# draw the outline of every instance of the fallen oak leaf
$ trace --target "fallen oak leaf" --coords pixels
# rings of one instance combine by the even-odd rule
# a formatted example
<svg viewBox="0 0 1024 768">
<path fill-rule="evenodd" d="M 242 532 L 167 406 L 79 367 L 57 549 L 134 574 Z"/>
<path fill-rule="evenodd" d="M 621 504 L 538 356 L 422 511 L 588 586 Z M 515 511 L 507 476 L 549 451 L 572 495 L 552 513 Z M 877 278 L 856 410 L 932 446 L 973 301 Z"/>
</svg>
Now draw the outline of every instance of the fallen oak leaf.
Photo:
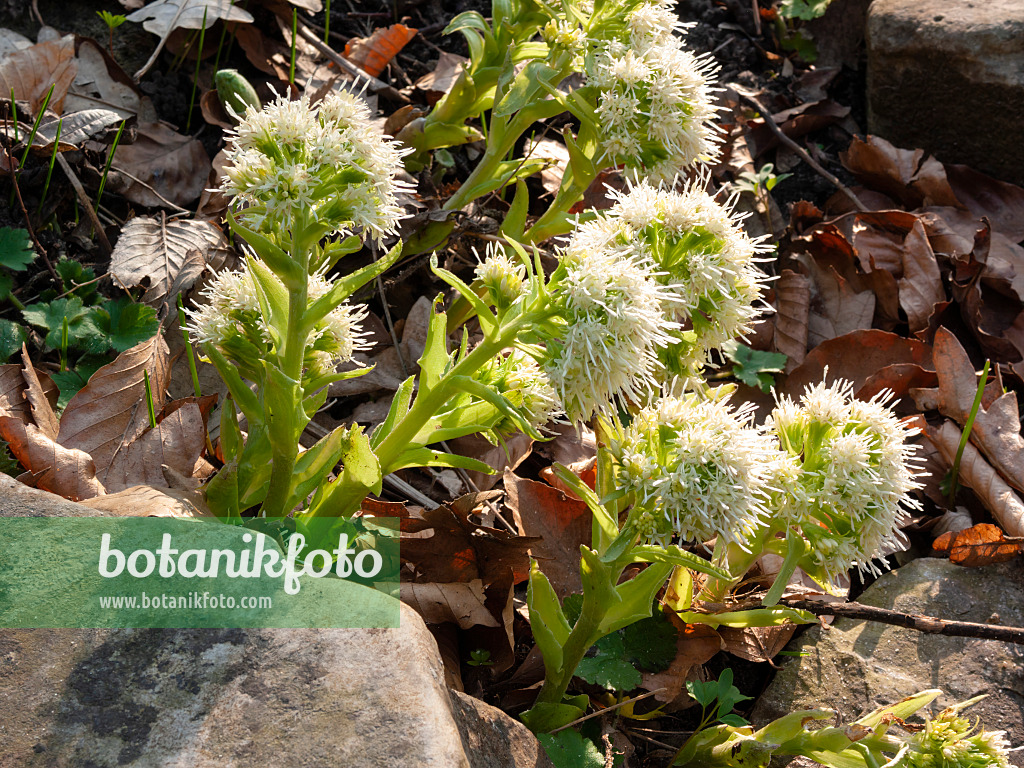
<svg viewBox="0 0 1024 768">
<path fill-rule="evenodd" d="M 982 523 L 960 531 L 951 531 L 938 536 L 933 543 L 933 553 L 947 555 L 952 563 L 966 567 L 977 567 L 1005 562 L 1014 558 L 1024 552 L 1024 537 L 1008 538 L 998 526 Z"/>
</svg>

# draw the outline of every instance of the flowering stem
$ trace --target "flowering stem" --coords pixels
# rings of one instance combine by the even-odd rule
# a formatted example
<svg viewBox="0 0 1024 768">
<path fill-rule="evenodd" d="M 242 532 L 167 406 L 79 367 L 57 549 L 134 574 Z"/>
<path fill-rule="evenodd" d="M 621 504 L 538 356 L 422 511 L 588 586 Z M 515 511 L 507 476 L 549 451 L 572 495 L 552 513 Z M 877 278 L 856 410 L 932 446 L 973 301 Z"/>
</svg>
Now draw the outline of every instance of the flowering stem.
<svg viewBox="0 0 1024 768">
<path fill-rule="evenodd" d="M 563 648 L 563 662 L 561 668 L 555 676 L 547 676 L 534 704 L 557 704 L 561 702 L 580 662 L 595 641 L 594 636 L 598 631 L 601 622 L 604 617 L 605 609 L 601 607 L 599 616 L 584 611 L 576 622 Z"/>
<path fill-rule="evenodd" d="M 298 437 L 306 423 L 297 423 L 296 415 L 302 413 L 302 375 L 308 331 L 304 318 L 308 303 L 308 285 L 306 281 L 299 281 L 289 288 L 287 328 L 282 336 L 282 348 L 277 366 L 272 363 L 265 385 L 264 402 L 266 419 L 272 447 L 273 462 L 267 496 L 261 508 L 262 517 L 285 517 L 291 510 L 286 508 L 290 494 L 297 454 Z M 306 270 L 310 254 L 299 250 L 293 241 L 291 257 Z"/>
</svg>

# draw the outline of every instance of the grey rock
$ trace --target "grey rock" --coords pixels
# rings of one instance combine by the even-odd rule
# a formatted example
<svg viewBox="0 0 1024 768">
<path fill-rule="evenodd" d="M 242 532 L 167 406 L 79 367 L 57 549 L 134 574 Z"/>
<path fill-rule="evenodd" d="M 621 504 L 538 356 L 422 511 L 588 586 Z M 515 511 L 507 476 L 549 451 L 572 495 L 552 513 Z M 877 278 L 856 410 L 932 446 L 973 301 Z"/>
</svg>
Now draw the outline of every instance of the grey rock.
<svg viewBox="0 0 1024 768">
<path fill-rule="evenodd" d="M 553 768 L 536 739 L 523 725 L 485 703 L 447 689 L 437 644 L 419 615 L 403 604 L 399 629 L 230 629 L 144 630 L 38 629 L 0 630 L 0 768 L 247 768 L 251 766 L 332 768 Z M 0 515 L 93 515 L 95 511 L 0 477 Z"/>
<path fill-rule="evenodd" d="M 525 727 L 491 706 L 461 694 L 448 694 L 435 641 L 418 615 L 404 606 L 400 629 L 326 630 L 21 630 L 0 632 L 0 756 L 2 768 L 52 768 L 133 766 L 139 768 L 222 768 L 277 765 L 352 768 L 395 766 L 454 768 L 549 768 L 543 749 Z"/>
<path fill-rule="evenodd" d="M 869 9 L 867 30 L 869 130 L 900 147 L 923 148 L 945 162 L 962 163 L 1014 183 L 1024 183 L 1024 95 L 1024 4 L 1018 0 L 875 0 Z"/>
<path fill-rule="evenodd" d="M 925 634 L 891 625 L 838 618 L 828 630 L 812 627 L 790 645 L 790 650 L 808 654 L 787 660 L 755 707 L 751 718 L 758 726 L 793 710 L 825 706 L 838 710 L 841 722 L 848 722 L 881 705 L 890 704 L 922 689 L 941 688 L 947 693 L 932 706 L 936 712 L 949 704 L 982 694 L 989 696 L 966 712 L 970 718 L 980 718 L 988 730 L 1005 730 L 1013 746 L 1024 744 L 1024 647 L 996 641 Z M 1004 625 L 1024 626 L 1024 559 L 976 569 L 961 568 L 944 560 L 921 558 L 881 577 L 857 599 L 863 604 L 954 620 L 984 623 L 997 620 Z M 1024 752 L 1011 753 L 1011 763 L 1024 765 Z"/>
</svg>

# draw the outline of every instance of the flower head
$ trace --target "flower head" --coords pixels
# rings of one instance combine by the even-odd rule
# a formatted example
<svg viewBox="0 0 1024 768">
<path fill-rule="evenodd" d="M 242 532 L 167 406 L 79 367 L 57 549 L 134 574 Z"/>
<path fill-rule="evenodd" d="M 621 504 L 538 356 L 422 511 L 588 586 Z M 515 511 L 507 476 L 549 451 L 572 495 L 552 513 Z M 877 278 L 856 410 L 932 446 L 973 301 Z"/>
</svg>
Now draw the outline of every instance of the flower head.
<svg viewBox="0 0 1024 768">
<path fill-rule="evenodd" d="M 553 299 L 559 303 L 564 326 L 561 337 L 550 341 L 545 369 L 557 391 L 569 417 L 575 421 L 585 420 L 595 412 L 611 409 L 615 401 L 635 400 L 655 390 L 658 384 L 661 367 L 657 351 L 672 341 L 670 333 L 679 327 L 667 318 L 668 307 L 676 300 L 674 294 L 658 282 L 650 259 L 632 243 L 622 238 L 616 222 L 607 218 L 600 218 L 579 226 L 560 257 L 560 266 L 553 280 Z"/>
<path fill-rule="evenodd" d="M 627 15 L 625 33 L 599 43 L 586 60 L 587 81 L 599 89 L 596 113 L 601 124 L 603 145 L 613 164 L 624 163 L 655 183 L 672 183 L 684 168 L 699 160 L 710 160 L 717 156 L 717 141 L 712 123 L 716 113 L 709 81 L 712 71 L 710 60 L 698 58 L 682 48 L 682 42 L 673 32 L 684 28 L 672 10 L 672 4 L 664 0 L 653 0 L 639 5 Z"/>
<path fill-rule="evenodd" d="M 403 213 L 395 196 L 406 187 L 394 178 L 401 168 L 402 150 L 394 143 L 385 140 L 371 127 L 369 110 L 358 97 L 343 90 L 329 94 L 318 106 L 310 105 L 308 95 L 294 101 L 281 96 L 261 110 L 249 106 L 229 140 L 228 165 L 222 181 L 222 190 L 250 206 L 265 206 L 265 212 L 246 216 L 259 228 L 276 223 L 291 226 L 295 217 L 309 212 L 316 218 L 334 225 L 333 231 L 347 232 L 358 227 L 378 238 L 394 230 Z"/>
<path fill-rule="evenodd" d="M 642 181 L 617 196 L 617 202 L 608 215 L 618 220 L 623 231 L 643 242 L 661 274 L 661 281 L 672 288 L 677 298 L 674 318 L 692 329 L 691 343 L 671 347 L 662 358 L 669 370 L 676 374 L 685 374 L 688 368 L 705 363 L 709 351 L 736 337 L 749 332 L 761 309 L 756 306 L 766 278 L 756 265 L 757 256 L 765 250 L 764 245 L 748 237 L 731 211 L 693 184 L 682 191 L 658 189 Z"/>
<path fill-rule="evenodd" d="M 524 264 L 510 257 L 500 248 L 489 244 L 487 250 L 485 259 L 476 267 L 475 276 L 488 292 L 489 301 L 500 309 L 507 307 L 522 295 L 525 288 L 526 268 Z"/>
<path fill-rule="evenodd" d="M 970 701 L 946 709 L 937 717 L 928 721 L 924 729 L 910 735 L 904 764 L 909 768 L 1008 768 L 1008 742 L 1003 731 L 989 732 L 982 729 L 972 734 L 976 727 L 965 718 L 959 716 L 959 710 Z"/>
<path fill-rule="evenodd" d="M 190 321 L 188 329 L 193 343 L 197 345 L 211 344 L 250 378 L 258 377 L 258 363 L 278 351 L 260 300 L 260 288 L 246 261 L 240 271 L 223 271 L 200 293 L 206 303 L 186 311 Z M 333 374 L 338 364 L 350 361 L 355 353 L 371 347 L 359 325 L 368 315 L 366 307 L 341 304 L 330 311 L 311 330 L 306 340 L 306 370 L 311 376 Z M 308 280 L 307 293 L 310 304 L 327 294 L 332 284 L 321 275 L 313 275 Z"/>
<path fill-rule="evenodd" d="M 504 397 L 512 406 L 518 410 L 534 430 L 540 431 L 547 425 L 558 420 L 562 415 L 562 408 L 556 392 L 547 376 L 532 356 L 518 349 L 514 349 L 506 354 L 496 357 L 474 374 L 474 378 L 492 388 Z M 505 416 L 492 428 L 498 435 L 509 435 L 521 430 L 512 420 Z"/>
<path fill-rule="evenodd" d="M 774 442 L 750 425 L 751 406 L 733 410 L 723 399 L 704 399 L 693 395 L 666 396 L 640 411 L 611 447 L 620 468 L 618 486 L 635 495 L 635 506 L 645 511 L 640 521 L 647 540 L 666 544 L 676 535 L 683 540 L 705 541 L 716 536 L 742 545 L 760 529 L 767 514 L 765 480 L 767 469 L 778 451 Z"/>
<path fill-rule="evenodd" d="M 914 479 L 916 447 L 906 442 L 914 433 L 887 408 L 887 392 L 865 402 L 854 398 L 851 383 L 840 381 L 832 385 L 820 384 L 808 388 L 798 404 L 783 397 L 766 424 L 792 458 L 772 479 L 772 485 L 781 490 L 775 512 L 799 528 L 811 548 L 805 568 L 831 579 L 853 566 L 877 573 L 873 559 L 904 548 L 898 528 L 904 509 L 919 506 L 909 493 L 922 486 Z"/>
</svg>

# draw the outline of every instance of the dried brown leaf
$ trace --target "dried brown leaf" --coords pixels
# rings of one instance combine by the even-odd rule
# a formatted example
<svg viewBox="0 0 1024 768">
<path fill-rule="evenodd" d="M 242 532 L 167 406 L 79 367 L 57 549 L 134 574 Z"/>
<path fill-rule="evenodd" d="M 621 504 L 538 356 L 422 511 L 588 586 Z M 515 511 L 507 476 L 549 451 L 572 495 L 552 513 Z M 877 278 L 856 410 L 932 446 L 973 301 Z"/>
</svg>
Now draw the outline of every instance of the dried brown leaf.
<svg viewBox="0 0 1024 768">
<path fill-rule="evenodd" d="M 48 437 L 36 426 L 0 411 L 0 437 L 7 442 L 12 453 L 24 468 L 33 474 L 36 486 L 74 501 L 95 497 L 105 493 L 102 483 L 97 479 L 95 465 L 89 455 L 82 451 L 65 447 Z"/>
<path fill-rule="evenodd" d="M 875 293 L 870 290 L 855 291 L 851 284 L 833 269 L 827 270 L 815 270 L 814 279 L 817 294 L 811 305 L 808 323 L 808 347 L 812 349 L 823 342 L 856 330 L 871 329 L 876 301 Z M 812 259 L 807 263 L 814 263 Z"/>
<path fill-rule="evenodd" d="M 947 555 L 954 564 L 970 567 L 989 565 L 1009 561 L 1024 552 L 1024 539 L 1008 539 L 998 526 L 984 523 L 964 529 L 945 533 L 936 538 L 933 544 L 933 553 Z"/>
<path fill-rule="evenodd" d="M 157 217 L 139 216 L 130 220 L 124 227 L 111 256 L 110 273 L 125 287 L 145 286 L 147 290 L 142 300 L 156 307 L 165 302 L 173 303 L 176 293 L 190 288 L 206 264 L 206 254 L 228 246 L 227 240 L 220 228 L 210 222 L 184 219 L 167 220 L 165 216 Z"/>
<path fill-rule="evenodd" d="M 167 346 L 159 335 L 124 352 L 113 362 L 99 369 L 84 388 L 72 398 L 61 418 L 58 441 L 61 445 L 83 451 L 93 458 L 98 476 L 102 482 L 116 455 L 148 428 L 148 416 L 145 401 L 144 372 L 148 372 L 154 399 L 159 407 L 168 382 L 170 369 Z"/>
<path fill-rule="evenodd" d="M 538 560 L 542 569 L 559 597 L 582 591 L 579 569 L 579 545 L 591 543 L 591 514 L 585 504 L 546 484 L 518 477 L 506 469 L 504 479 L 507 498 L 506 503 L 511 509 L 521 536 L 542 537 L 530 546 L 531 556 Z"/>
<path fill-rule="evenodd" d="M 976 415 L 970 436 L 971 442 L 977 445 L 991 464 L 1008 483 L 1019 490 L 1024 491 L 1024 439 L 1021 435 L 1021 427 L 1016 394 L 1011 391 L 1000 395 L 988 405 L 983 401 Z M 964 426 L 972 409 L 978 382 L 977 376 L 967 354 L 954 335 L 945 328 L 940 328 L 936 334 L 934 345 L 934 359 L 938 382 L 937 408 L 944 415 Z"/>
<path fill-rule="evenodd" d="M 790 372 L 804 361 L 807 352 L 810 294 L 810 286 L 807 277 L 791 270 L 784 270 L 775 285 L 775 329 L 774 346 L 776 351 L 787 355 L 786 371 Z"/>
<path fill-rule="evenodd" d="M 163 517 L 186 519 L 213 516 L 202 500 L 202 494 L 192 494 L 172 488 L 158 488 L 145 485 L 137 485 L 118 492 L 86 500 L 80 503 L 113 516 L 127 515 L 132 516 Z"/>
<path fill-rule="evenodd" d="M 13 92 L 15 100 L 29 102 L 33 117 L 38 112 L 51 86 L 54 86 L 52 95 L 47 106 L 49 110 L 60 113 L 69 88 L 74 80 L 77 70 L 74 37 L 69 35 L 59 39 L 40 43 L 5 56 L 0 61 L 0 93 L 8 97 Z"/>
<path fill-rule="evenodd" d="M 418 612 L 427 623 L 438 624 L 453 622 L 465 630 L 475 626 L 499 627 L 500 623 L 493 617 L 485 605 L 485 595 L 482 581 L 478 579 L 467 583 L 401 583 L 400 588 L 400 599 Z"/>
<path fill-rule="evenodd" d="M 495 474 L 487 474 L 474 470 L 467 470 L 467 474 L 476 490 L 487 491 L 493 488 L 501 480 L 503 472 L 507 469 L 514 470 L 531 455 L 534 443 L 533 439 L 522 433 L 518 433 L 504 440 L 503 444 L 493 445 L 479 434 L 460 437 L 448 442 L 453 452 L 460 455 L 471 457 L 486 464 L 496 470 Z"/>
<path fill-rule="evenodd" d="M 117 453 L 104 475 L 104 487 L 112 493 L 135 485 L 166 486 L 163 466 L 167 467 L 184 476 L 190 475 L 205 446 L 206 431 L 203 417 L 198 406 L 192 402 L 173 412 L 161 420 L 156 427 L 147 430 Z"/>
<path fill-rule="evenodd" d="M 722 626 L 717 630 L 723 641 L 722 650 L 749 661 L 758 662 L 770 661 L 782 650 L 792 637 L 798 626 L 794 624 L 784 624 L 780 626 L 735 628 Z"/>
<path fill-rule="evenodd" d="M 927 329 L 936 304 L 945 301 L 946 295 L 942 282 L 938 264 L 921 221 L 917 219 L 904 241 L 902 255 L 903 277 L 898 280 L 900 305 L 907 314 L 910 331 L 914 333 Z"/>
<path fill-rule="evenodd" d="M 853 332 L 822 343 L 808 354 L 804 362 L 789 375 L 782 389 L 787 394 L 794 396 L 802 395 L 806 386 L 824 380 L 827 367 L 827 381 L 845 379 L 852 382 L 854 391 L 859 390 L 871 376 L 886 366 L 900 363 L 915 364 L 926 369 L 933 368 L 931 347 L 919 341 L 904 338 L 892 333 L 873 329 Z"/>
<path fill-rule="evenodd" d="M 674 620 L 679 632 L 677 640 L 677 654 L 667 670 L 657 673 L 643 673 L 642 687 L 651 692 L 663 688 L 667 689 L 655 694 L 654 698 L 669 705 L 670 709 L 677 710 L 693 704 L 684 686 L 688 680 L 694 679 L 695 670 L 708 661 L 723 648 L 723 640 L 717 631 L 703 624 L 687 624 Z"/>
<path fill-rule="evenodd" d="M 877 136 L 868 136 L 866 142 L 855 137 L 846 152 L 840 155 L 843 164 L 865 185 L 901 202 L 908 208 L 916 208 L 922 205 L 959 205 L 949 185 L 943 166 L 932 158 L 926 158 L 924 150 L 919 149 L 911 150 L 900 149 Z"/>
<path fill-rule="evenodd" d="M 233 0 L 157 0 L 128 15 L 127 20 L 137 23 L 141 22 L 144 29 L 162 38 L 166 37 L 174 30 L 180 28 L 197 30 L 211 25 L 219 19 L 249 24 L 255 19 L 250 14 L 238 7 Z"/>
<path fill-rule="evenodd" d="M 190 136 L 179 134 L 164 123 L 139 123 L 136 140 L 133 144 L 118 147 L 112 164 L 108 188 L 123 195 L 135 205 L 151 207 L 165 207 L 168 202 L 177 206 L 186 206 L 199 198 L 206 184 L 211 164 L 202 143 Z"/>
<path fill-rule="evenodd" d="M 945 166 L 946 175 L 958 202 L 977 218 L 986 217 L 992 222 L 993 229 L 1003 234 L 1012 242 L 1018 243 L 1024 239 L 1024 189 L 1018 186 L 996 180 L 967 166 L 950 164 Z"/>
<path fill-rule="evenodd" d="M 971 488 L 1000 525 L 1010 536 L 1017 537 L 1024 536 L 1024 502 L 991 466 L 985 460 L 981 454 L 969 440 L 961 457 L 959 482 Z M 953 422 L 946 420 L 939 429 L 928 428 L 927 435 L 950 467 L 954 462 L 962 434 Z"/>
<path fill-rule="evenodd" d="M 460 75 L 468 59 L 449 52 L 443 51 L 440 55 L 438 61 L 433 70 L 416 81 L 415 87 L 427 92 L 428 99 L 433 98 L 434 102 L 448 92 Z"/>
<path fill-rule="evenodd" d="M 418 30 L 399 23 L 388 27 L 375 29 L 369 38 L 353 38 L 345 45 L 344 54 L 347 59 L 375 77 L 381 73 L 398 52 L 416 36 Z"/>
</svg>

